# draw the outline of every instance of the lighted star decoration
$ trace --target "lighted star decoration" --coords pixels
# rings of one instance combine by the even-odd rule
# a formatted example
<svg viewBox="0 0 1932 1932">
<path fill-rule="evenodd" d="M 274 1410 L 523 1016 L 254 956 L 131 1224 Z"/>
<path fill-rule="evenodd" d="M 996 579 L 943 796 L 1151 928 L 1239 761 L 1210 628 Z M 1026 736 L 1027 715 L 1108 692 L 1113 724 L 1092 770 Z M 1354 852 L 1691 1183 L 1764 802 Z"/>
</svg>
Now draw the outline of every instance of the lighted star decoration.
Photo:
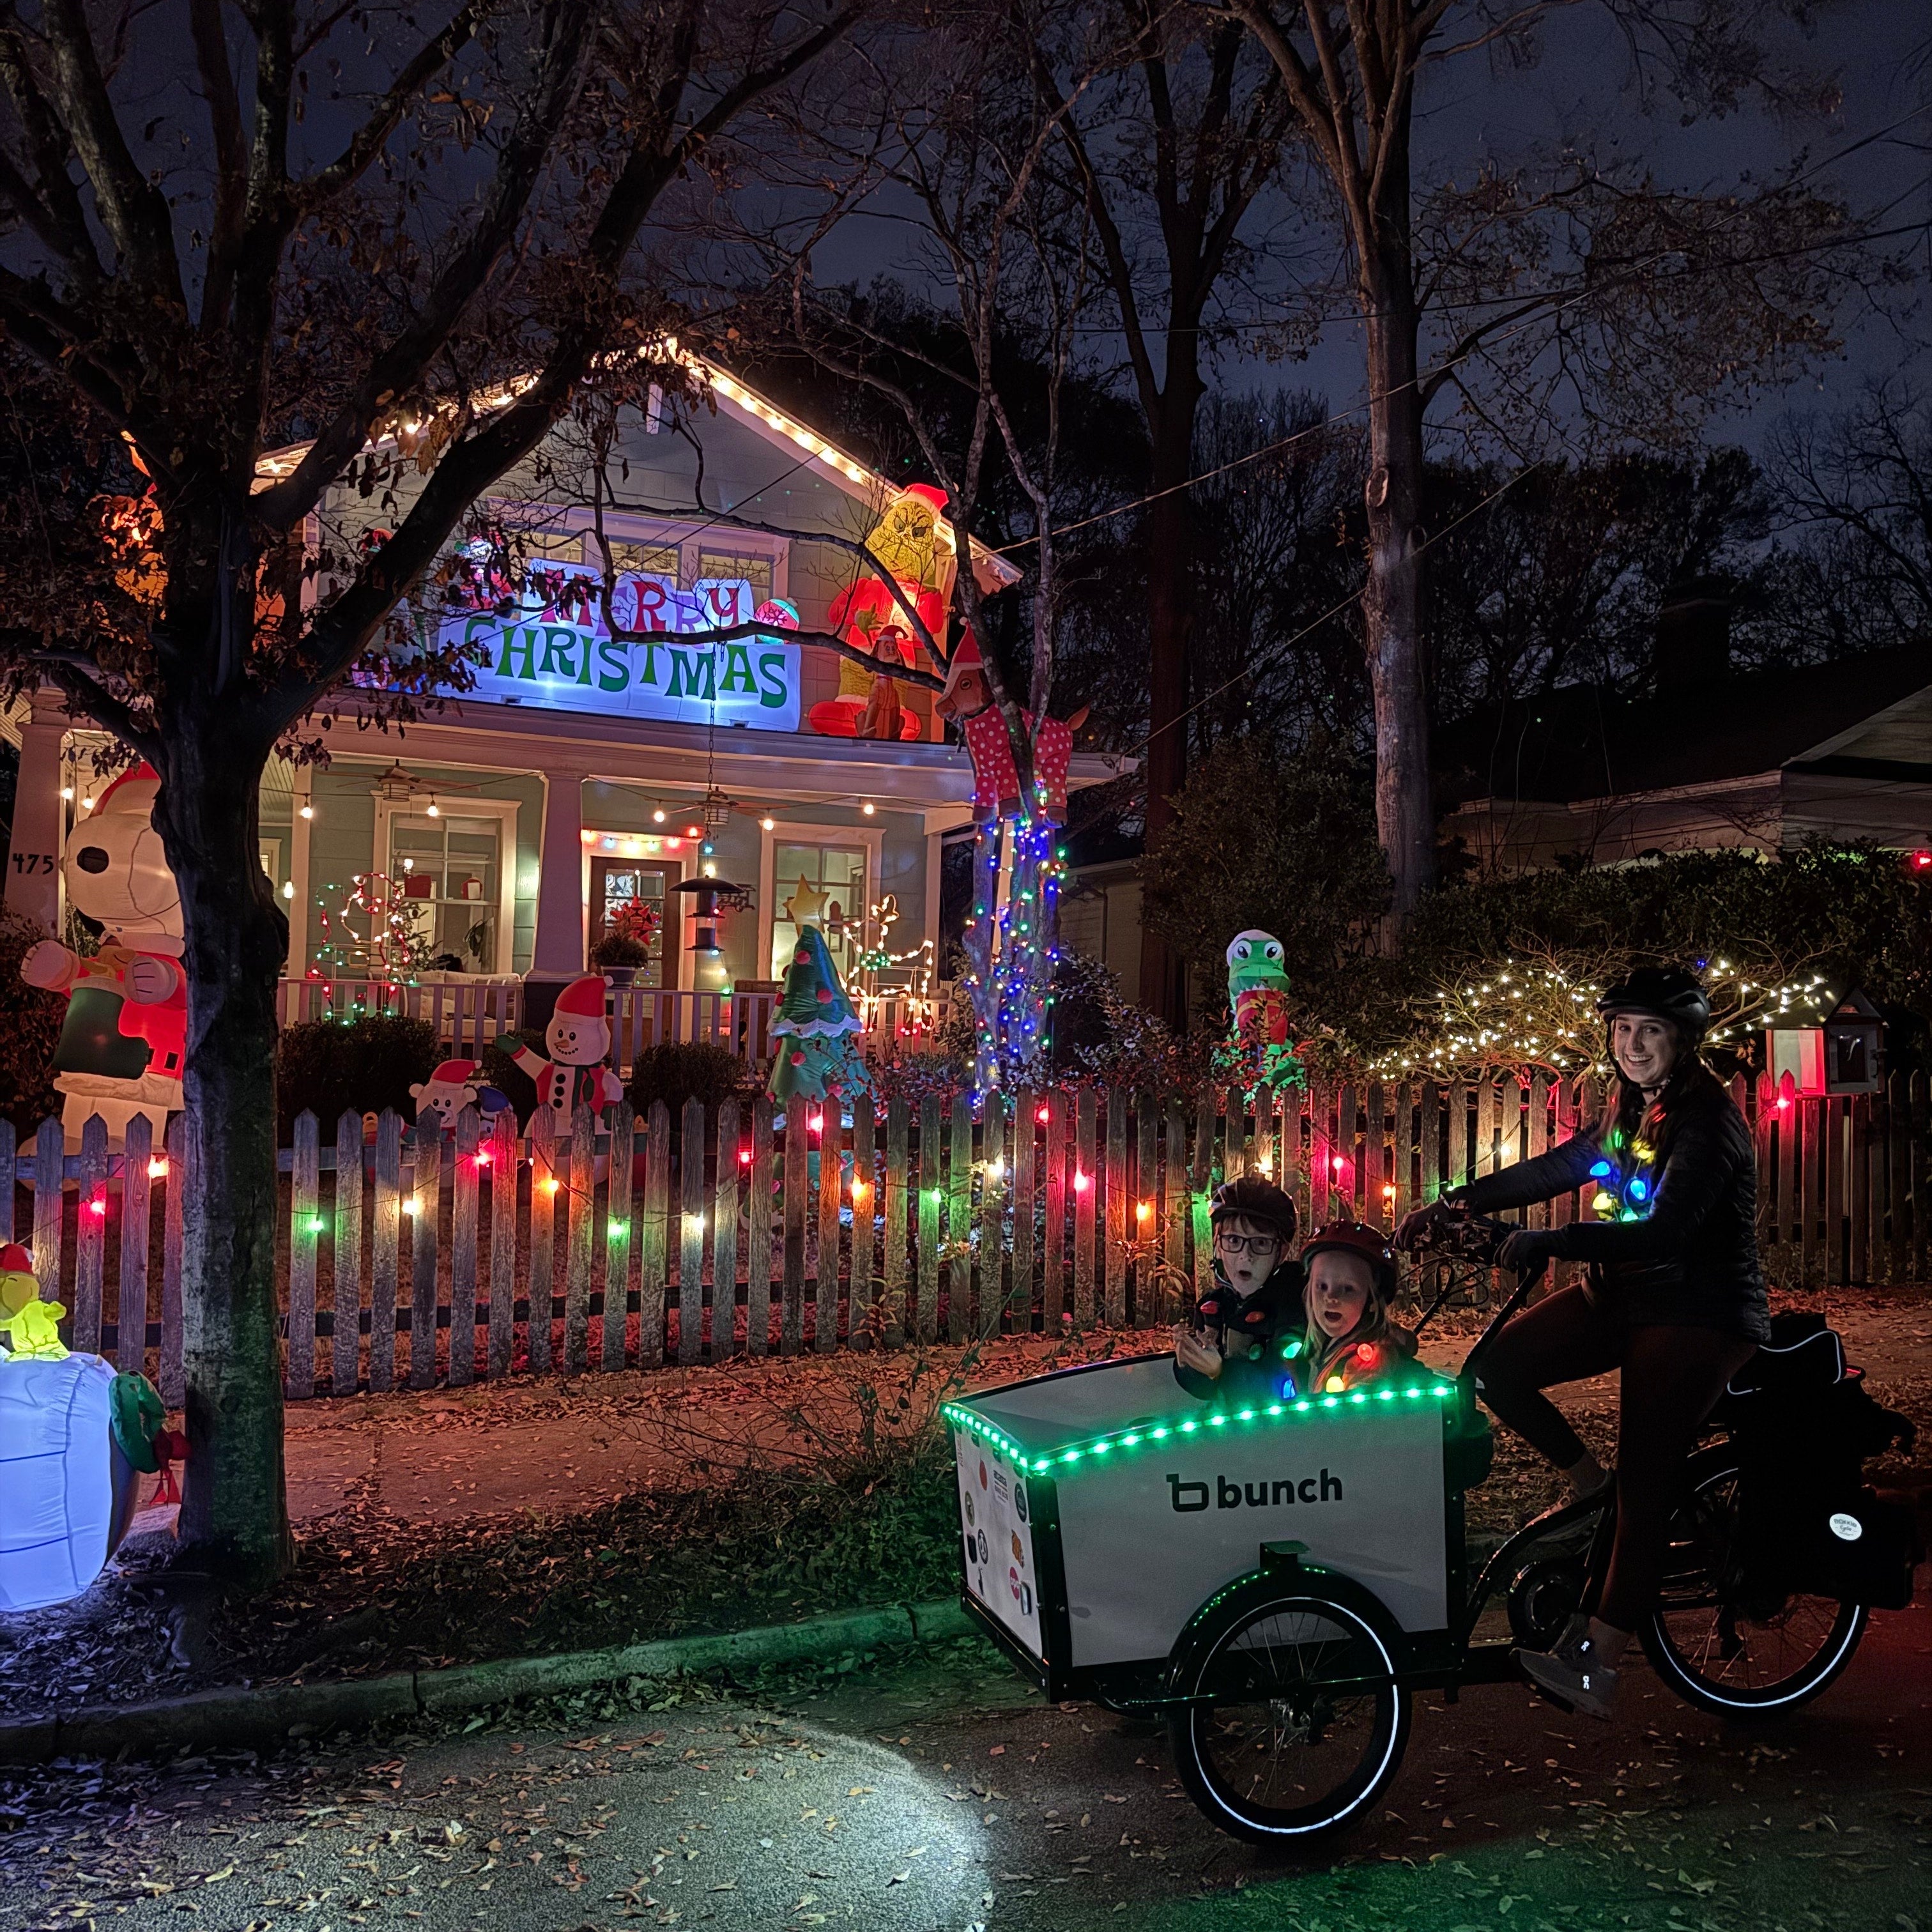
<svg viewBox="0 0 1932 1932">
<path fill-rule="evenodd" d="M 782 903 L 786 915 L 797 927 L 819 924 L 823 920 L 828 895 L 824 891 L 814 886 L 801 874 L 794 892 Z"/>
</svg>

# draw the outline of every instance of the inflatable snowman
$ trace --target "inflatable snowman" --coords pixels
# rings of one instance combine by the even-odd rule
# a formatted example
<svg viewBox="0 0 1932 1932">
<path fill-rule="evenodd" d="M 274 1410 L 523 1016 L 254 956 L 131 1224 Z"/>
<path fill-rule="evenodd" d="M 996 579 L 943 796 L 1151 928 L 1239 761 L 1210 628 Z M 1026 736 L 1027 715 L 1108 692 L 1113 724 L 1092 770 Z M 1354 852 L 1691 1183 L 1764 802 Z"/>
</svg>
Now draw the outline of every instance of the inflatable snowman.
<svg viewBox="0 0 1932 1932">
<path fill-rule="evenodd" d="M 5 1472 L 4 1507 L 0 1505 L 0 1612 L 30 1610 L 68 1600 L 89 1587 L 122 1540 L 138 1506 L 143 1473 L 161 1473 L 164 1500 L 178 1500 L 167 1465 L 185 1454 L 186 1442 L 166 1427 L 160 1397 L 142 1376 L 117 1373 L 100 1356 L 70 1353 L 57 1336 L 62 1304 L 40 1300 L 30 1252 L 11 1243 L 0 1247 L 0 1469 Z"/>
<path fill-rule="evenodd" d="M 63 880 L 69 904 L 104 928 L 100 950 L 85 959 L 56 940 L 41 940 L 26 954 L 20 971 L 29 984 L 66 994 L 69 1004 L 54 1058 L 55 1085 L 65 1096 L 63 1121 L 68 1149 L 76 1149 L 86 1118 L 100 1114 L 117 1150 L 133 1115 L 145 1112 L 153 1123 L 154 1144 L 161 1144 L 169 1112 L 180 1109 L 188 1013 L 182 955 L 183 923 L 176 883 L 150 820 L 160 779 L 145 763 L 117 777 L 68 836 L 62 853 Z"/>
</svg>

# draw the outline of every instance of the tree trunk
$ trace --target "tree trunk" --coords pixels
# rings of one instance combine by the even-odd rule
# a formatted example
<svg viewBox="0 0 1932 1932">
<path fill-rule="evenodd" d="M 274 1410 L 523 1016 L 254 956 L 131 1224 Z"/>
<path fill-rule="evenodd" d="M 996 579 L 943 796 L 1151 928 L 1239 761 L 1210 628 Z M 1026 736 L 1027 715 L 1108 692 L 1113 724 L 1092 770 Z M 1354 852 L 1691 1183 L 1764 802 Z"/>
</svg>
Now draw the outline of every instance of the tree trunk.
<svg viewBox="0 0 1932 1932">
<path fill-rule="evenodd" d="M 1190 472 L 1200 383 L 1192 365 L 1178 367 L 1172 346 L 1162 408 L 1149 425 L 1153 442 L 1151 488 L 1160 494 L 1150 508 L 1147 533 L 1148 604 L 1150 658 L 1150 734 L 1146 758 L 1145 842 L 1149 846 L 1173 818 L 1172 800 L 1186 782 L 1189 652 L 1192 630 L 1190 506 L 1185 484 Z M 1142 920 L 1139 1004 L 1172 1025 L 1180 1026 L 1186 1020 L 1184 962 Z"/>
<path fill-rule="evenodd" d="M 1363 597 L 1366 649 L 1373 700 L 1376 749 L 1375 802 L 1379 839 L 1394 886 L 1389 926 L 1398 934 L 1434 877 L 1435 839 L 1430 795 L 1422 572 L 1423 404 L 1417 382 L 1417 325 L 1405 222 L 1378 255 L 1364 256 L 1362 269 L 1370 394 L 1370 465 L 1366 489 L 1370 571 Z"/>
<path fill-rule="evenodd" d="M 243 742 L 216 717 L 204 716 L 162 725 L 166 762 L 156 820 L 182 895 L 189 1019 L 184 1081 L 186 1150 L 182 1298 L 188 1456 L 179 1529 L 181 1546 L 196 1562 L 250 1588 L 262 1586 L 287 1568 L 292 1556 L 284 1484 L 282 1379 L 275 1274 L 276 1127 L 274 1070 L 276 985 L 286 952 L 288 926 L 258 860 L 258 786 L 268 748 Z"/>
</svg>

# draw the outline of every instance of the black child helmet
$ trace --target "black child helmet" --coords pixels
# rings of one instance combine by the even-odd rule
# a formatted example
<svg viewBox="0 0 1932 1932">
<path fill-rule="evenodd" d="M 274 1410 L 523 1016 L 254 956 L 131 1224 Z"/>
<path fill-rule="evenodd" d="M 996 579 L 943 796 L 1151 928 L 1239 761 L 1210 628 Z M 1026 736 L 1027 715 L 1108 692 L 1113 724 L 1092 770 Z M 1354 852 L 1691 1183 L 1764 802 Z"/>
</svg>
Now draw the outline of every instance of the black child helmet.
<svg viewBox="0 0 1932 1932">
<path fill-rule="evenodd" d="M 1708 1029 L 1711 1017 L 1709 1000 L 1696 975 L 1682 967 L 1640 967 L 1604 992 L 1596 1002 L 1596 1010 L 1609 1023 L 1618 1014 L 1639 1014 L 1666 1019 L 1678 1029 L 1685 1051 L 1695 1048 Z"/>
<path fill-rule="evenodd" d="M 1259 1174 L 1250 1174 L 1222 1184 L 1215 1190 L 1210 1209 L 1210 1224 L 1216 1228 L 1226 1220 L 1240 1217 L 1274 1230 L 1279 1236 L 1284 1256 L 1294 1244 L 1298 1228 L 1298 1214 L 1293 1200 L 1283 1190 Z"/>
</svg>

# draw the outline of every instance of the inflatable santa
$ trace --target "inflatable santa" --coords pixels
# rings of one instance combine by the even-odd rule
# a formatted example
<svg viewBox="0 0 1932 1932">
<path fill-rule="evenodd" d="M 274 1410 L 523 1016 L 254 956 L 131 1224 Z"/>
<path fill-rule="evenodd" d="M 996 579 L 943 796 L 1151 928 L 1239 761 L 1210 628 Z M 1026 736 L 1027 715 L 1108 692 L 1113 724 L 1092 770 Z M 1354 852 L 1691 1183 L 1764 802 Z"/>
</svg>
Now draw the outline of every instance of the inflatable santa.
<svg viewBox="0 0 1932 1932">
<path fill-rule="evenodd" d="M 84 958 L 54 939 L 41 941 L 26 952 L 20 970 L 28 984 L 67 994 L 68 1007 L 53 1060 L 54 1086 L 65 1096 L 62 1119 L 69 1150 L 76 1149 L 86 1118 L 98 1113 L 106 1122 L 112 1147 L 122 1147 L 128 1122 L 139 1112 L 152 1119 L 155 1145 L 162 1143 L 169 1112 L 180 1109 L 188 1015 L 179 892 L 151 819 L 160 781 L 145 763 L 115 778 L 68 835 L 62 854 L 63 880 L 68 905 L 104 928 L 102 945 L 93 956 Z"/>
</svg>

